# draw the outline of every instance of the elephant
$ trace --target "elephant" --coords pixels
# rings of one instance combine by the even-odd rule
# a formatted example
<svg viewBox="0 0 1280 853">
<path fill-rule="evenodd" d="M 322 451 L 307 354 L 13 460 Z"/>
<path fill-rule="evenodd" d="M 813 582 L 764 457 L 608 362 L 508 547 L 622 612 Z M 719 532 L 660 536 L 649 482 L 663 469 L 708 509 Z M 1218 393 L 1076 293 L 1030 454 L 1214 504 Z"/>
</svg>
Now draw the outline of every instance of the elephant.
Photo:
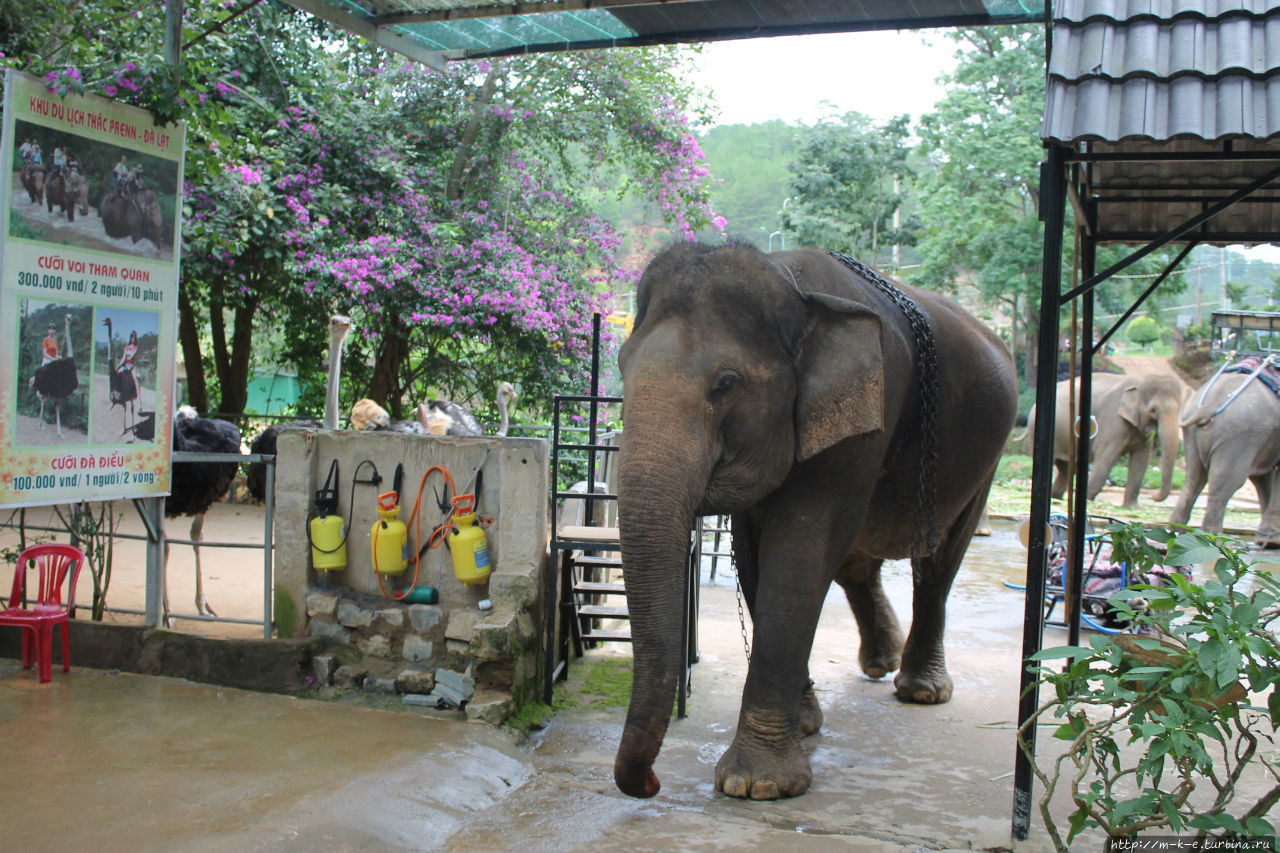
<svg viewBox="0 0 1280 853">
<path fill-rule="evenodd" d="M 61 206 L 70 221 L 74 221 L 77 207 L 81 216 L 89 214 L 88 195 L 88 185 L 84 176 L 74 169 L 64 169 L 61 173 L 47 180 L 45 187 L 45 198 L 48 212 L 51 214 L 55 205 Z"/>
<path fill-rule="evenodd" d="M 28 162 L 23 165 L 20 175 L 22 184 L 28 194 L 30 202 L 34 204 L 40 204 L 44 201 L 45 179 L 46 174 L 43 165 Z"/>
<path fill-rule="evenodd" d="M 823 718 L 808 677 L 808 660 L 822 604 L 833 580 L 843 587 L 861 633 L 860 667 L 877 679 L 898 670 L 894 683 L 899 700 L 922 703 L 945 703 L 954 689 L 943 651 L 945 602 L 956 571 L 981 515 L 998 460 L 1016 414 L 1017 385 L 1010 355 L 999 339 L 950 300 L 935 293 L 893 284 L 858 262 L 810 248 L 766 254 L 746 245 L 708 246 L 690 243 L 668 248 L 649 264 L 638 285 L 635 329 L 620 351 L 624 413 L 617 486 L 621 550 L 634 653 L 633 691 L 614 766 L 615 783 L 627 795 L 651 798 L 661 787 L 653 768 L 667 728 L 681 668 L 682 576 L 695 516 L 730 514 L 740 583 L 754 624 L 754 638 L 736 736 L 716 768 L 716 788 L 737 798 L 772 799 L 803 794 L 813 779 L 802 738 L 819 730 Z M 882 560 L 912 556 L 914 591 L 913 620 L 906 642 L 879 580 Z"/>
<path fill-rule="evenodd" d="M 1187 525 L 1196 499 L 1207 484 L 1209 489 L 1206 509 L 1200 526 L 1205 532 L 1221 533 L 1227 502 L 1247 479 L 1252 480 L 1257 491 L 1261 514 L 1253 542 L 1261 548 L 1280 536 L 1280 503 L 1276 487 L 1276 467 L 1280 462 L 1280 399 L 1259 380 L 1240 376 L 1240 381 L 1230 381 L 1225 374 L 1198 390 L 1181 418 L 1186 466 L 1186 479 L 1177 504 L 1170 517 L 1170 523 Z M 1240 395 L 1218 411 L 1238 389 Z"/>
<path fill-rule="evenodd" d="M 1126 374 L 1094 373 L 1092 380 L 1092 410 L 1097 430 L 1090 443 L 1091 464 L 1088 485 L 1088 499 L 1093 500 L 1103 488 L 1112 469 L 1121 456 L 1128 454 L 1128 469 L 1123 506 L 1132 508 L 1138 505 L 1139 491 L 1148 466 L 1153 431 L 1157 435 L 1161 454 L 1161 485 L 1155 497 L 1156 502 L 1165 500 L 1170 493 L 1180 440 L 1179 413 L 1185 396 L 1183 384 L 1173 375 L 1157 374 L 1141 378 Z M 1056 473 L 1051 489 L 1054 498 L 1062 498 L 1067 488 L 1068 461 L 1077 438 L 1070 422 L 1069 400 L 1072 395 L 1072 379 L 1058 382 L 1054 438 L 1054 462 Z M 1034 410 L 1028 424 L 1028 433 L 1034 428 Z"/>
<path fill-rule="evenodd" d="M 149 239 L 158 249 L 161 245 L 162 217 L 156 193 L 152 190 L 139 190 L 131 196 L 114 189 L 105 196 L 99 209 L 107 235 L 114 238 L 130 237 L 135 244 L 144 238 Z"/>
</svg>

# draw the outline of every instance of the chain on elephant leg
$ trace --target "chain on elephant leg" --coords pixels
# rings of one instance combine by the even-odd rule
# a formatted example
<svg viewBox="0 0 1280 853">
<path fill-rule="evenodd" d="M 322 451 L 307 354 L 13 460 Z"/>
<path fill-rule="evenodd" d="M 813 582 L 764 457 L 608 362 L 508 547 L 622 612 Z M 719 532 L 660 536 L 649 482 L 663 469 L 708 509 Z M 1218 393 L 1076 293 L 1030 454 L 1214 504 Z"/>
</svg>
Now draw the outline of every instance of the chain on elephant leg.
<svg viewBox="0 0 1280 853">
<path fill-rule="evenodd" d="M 808 752 L 801 744 L 799 729 L 795 714 L 772 711 L 751 711 L 743 710 L 733 743 L 720 760 L 716 769 L 716 788 L 729 796 L 746 799 L 767 800 L 797 796 L 804 793 L 811 784 L 812 776 Z"/>
<path fill-rule="evenodd" d="M 813 680 L 808 680 L 803 690 L 801 699 L 799 729 L 802 736 L 808 736 L 816 733 L 821 729 L 824 719 L 823 713 L 814 690 L 814 684 Z"/>
</svg>

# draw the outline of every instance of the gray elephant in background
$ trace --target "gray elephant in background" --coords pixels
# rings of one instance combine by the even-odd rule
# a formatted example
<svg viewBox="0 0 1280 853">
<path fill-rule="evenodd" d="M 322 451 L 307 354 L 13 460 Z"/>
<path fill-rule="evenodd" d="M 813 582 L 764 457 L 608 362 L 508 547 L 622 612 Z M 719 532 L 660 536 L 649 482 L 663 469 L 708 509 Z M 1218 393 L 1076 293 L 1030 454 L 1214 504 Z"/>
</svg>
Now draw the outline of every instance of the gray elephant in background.
<svg viewBox="0 0 1280 853">
<path fill-rule="evenodd" d="M 1165 373 L 1140 378 L 1127 374 L 1094 373 L 1092 384 L 1092 412 L 1097 421 L 1096 433 L 1090 441 L 1090 472 L 1087 498 L 1093 501 L 1105 485 L 1111 470 L 1123 455 L 1129 457 L 1123 506 L 1131 508 L 1138 505 L 1139 492 L 1150 460 L 1153 433 L 1158 436 L 1161 459 L 1161 484 L 1154 501 L 1165 501 L 1171 490 L 1173 472 L 1178 454 L 1180 436 L 1179 415 L 1186 393 L 1180 380 Z M 1068 461 L 1077 438 L 1071 424 L 1069 406 L 1073 381 L 1068 379 L 1058 382 L 1056 399 L 1054 454 L 1055 476 L 1051 489 L 1054 498 L 1062 498 L 1067 488 Z M 1034 409 L 1026 432 L 1033 432 Z"/>
<path fill-rule="evenodd" d="M 764 254 L 750 247 L 679 245 L 654 258 L 638 285 L 635 329 L 620 351 L 625 421 L 618 464 L 619 527 L 634 650 L 633 691 L 614 769 L 617 787 L 634 797 L 653 797 L 661 787 L 653 769 L 668 726 L 682 666 L 681 624 L 684 574 L 695 517 L 731 513 L 738 574 L 755 630 L 735 739 L 716 767 L 716 787 L 733 798 L 770 799 L 804 794 L 812 779 L 806 736 L 818 732 L 823 718 L 808 673 L 816 626 L 831 583 L 842 585 L 861 634 L 860 667 L 876 679 L 896 670 L 895 692 L 902 701 L 930 704 L 949 701 L 953 688 L 943 649 L 946 598 L 976 525 L 1016 412 L 1017 382 L 1009 353 L 997 337 L 952 301 L 934 292 L 895 286 L 870 269 L 813 249 Z M 913 614 L 905 639 L 880 581 L 883 560 L 913 557 Z M 936 459 L 922 489 L 922 467 L 936 438 Z M 921 392 L 922 376 L 936 376 L 936 400 Z M 916 334 L 936 345 L 936 360 L 915 344 Z"/>
<path fill-rule="evenodd" d="M 1280 501 L 1277 497 L 1276 467 L 1280 462 L 1280 399 L 1260 381 L 1237 375 L 1225 375 L 1209 382 L 1210 386 L 1201 403 L 1203 389 L 1196 391 L 1181 421 L 1186 462 L 1186 480 L 1177 505 L 1170 517 L 1170 523 L 1187 524 L 1196 499 L 1207 484 L 1209 489 L 1206 508 L 1200 527 L 1209 533 L 1221 533 L 1227 501 L 1250 479 L 1257 491 L 1261 514 L 1254 541 L 1261 548 L 1280 536 Z M 1219 408 L 1239 389 L 1240 394 L 1219 412 Z"/>
</svg>

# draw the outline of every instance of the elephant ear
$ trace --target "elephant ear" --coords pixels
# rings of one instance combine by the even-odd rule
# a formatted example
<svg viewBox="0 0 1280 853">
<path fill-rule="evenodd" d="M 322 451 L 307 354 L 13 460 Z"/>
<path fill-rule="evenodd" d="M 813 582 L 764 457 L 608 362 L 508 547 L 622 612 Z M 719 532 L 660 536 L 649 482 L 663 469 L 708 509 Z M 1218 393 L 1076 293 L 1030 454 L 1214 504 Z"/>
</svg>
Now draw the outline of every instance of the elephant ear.
<svg viewBox="0 0 1280 853">
<path fill-rule="evenodd" d="M 1137 430 L 1141 430 L 1141 418 L 1139 389 L 1137 384 L 1131 384 L 1123 387 L 1118 409 L 1119 416 Z"/>
<path fill-rule="evenodd" d="M 811 324 L 801 342 L 797 362 L 797 398 L 795 407 L 796 459 L 803 462 L 848 437 L 883 429 L 883 408 L 884 374 L 880 317 L 866 306 L 824 294 L 802 294 L 809 309 Z"/>
</svg>

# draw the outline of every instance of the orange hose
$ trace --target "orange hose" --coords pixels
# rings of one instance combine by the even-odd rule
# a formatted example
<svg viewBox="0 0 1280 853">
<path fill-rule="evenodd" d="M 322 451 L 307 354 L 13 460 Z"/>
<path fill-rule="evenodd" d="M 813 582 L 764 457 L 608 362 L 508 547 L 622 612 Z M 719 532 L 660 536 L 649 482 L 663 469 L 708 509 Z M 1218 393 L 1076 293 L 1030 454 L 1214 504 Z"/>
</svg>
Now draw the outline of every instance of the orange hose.
<svg viewBox="0 0 1280 853">
<path fill-rule="evenodd" d="M 380 588 L 385 596 L 393 600 L 403 600 L 416 585 L 419 577 L 421 565 L 420 555 L 422 539 L 421 534 L 421 508 L 422 498 L 428 479 L 433 472 L 439 471 L 445 479 L 448 494 L 456 493 L 456 487 L 450 472 L 441 465 L 433 465 L 426 470 L 421 478 L 414 505 L 405 528 L 414 527 L 416 544 L 410 559 L 414 566 L 414 578 L 412 583 L 400 591 L 400 594 L 389 593 L 383 585 L 382 575 L 376 572 Z M 452 529 L 452 524 L 448 520 L 431 531 L 427 540 L 428 549 L 438 548 L 445 540 L 447 535 Z"/>
</svg>

